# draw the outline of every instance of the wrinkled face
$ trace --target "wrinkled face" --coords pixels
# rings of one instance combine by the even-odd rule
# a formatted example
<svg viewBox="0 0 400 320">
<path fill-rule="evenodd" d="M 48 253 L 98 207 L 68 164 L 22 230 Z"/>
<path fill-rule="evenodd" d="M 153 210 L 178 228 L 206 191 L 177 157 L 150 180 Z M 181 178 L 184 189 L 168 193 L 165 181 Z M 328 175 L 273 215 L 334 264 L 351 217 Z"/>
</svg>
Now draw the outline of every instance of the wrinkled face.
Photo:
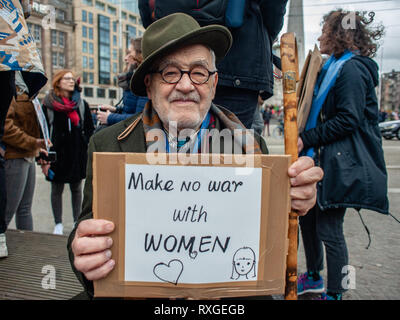
<svg viewBox="0 0 400 320">
<path fill-rule="evenodd" d="M 195 130 L 199 128 L 209 109 L 214 96 L 218 79 L 217 73 L 211 75 L 207 82 L 203 84 L 196 84 L 191 81 L 187 73 L 183 74 L 182 78 L 175 84 L 171 84 L 164 81 L 160 73 L 152 73 L 145 76 L 145 83 L 147 90 L 147 94 L 162 122 L 165 128 L 175 127 L 170 122 L 176 122 L 176 129 L 179 131 L 183 129 L 191 129 Z M 162 58 L 158 64 L 152 68 L 158 71 L 170 66 L 176 67 L 183 71 L 193 70 L 197 66 L 205 67 L 208 71 L 216 71 L 215 67 L 210 49 L 205 46 L 196 44 L 183 47 Z"/>
<path fill-rule="evenodd" d="M 64 91 L 71 92 L 75 91 L 74 90 L 75 84 L 75 80 L 74 75 L 70 72 L 64 75 L 59 82 L 59 88 Z"/>
</svg>

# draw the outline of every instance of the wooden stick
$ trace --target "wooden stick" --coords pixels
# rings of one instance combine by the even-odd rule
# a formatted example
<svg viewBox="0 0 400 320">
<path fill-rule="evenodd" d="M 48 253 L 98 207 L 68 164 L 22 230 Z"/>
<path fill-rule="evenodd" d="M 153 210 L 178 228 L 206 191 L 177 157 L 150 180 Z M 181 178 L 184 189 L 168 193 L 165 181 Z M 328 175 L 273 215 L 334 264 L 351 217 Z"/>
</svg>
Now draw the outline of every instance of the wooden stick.
<svg viewBox="0 0 400 320">
<path fill-rule="evenodd" d="M 299 78 L 299 72 L 297 50 L 297 43 L 294 33 L 284 33 L 281 38 L 280 50 L 282 66 L 283 80 L 284 115 L 285 154 L 290 154 L 292 157 L 292 163 L 298 159 L 297 143 L 298 137 L 296 83 Z M 289 214 L 289 222 L 288 235 L 289 243 L 287 259 L 285 298 L 287 300 L 297 300 L 297 258 L 298 236 L 298 214 L 292 210 Z"/>
</svg>

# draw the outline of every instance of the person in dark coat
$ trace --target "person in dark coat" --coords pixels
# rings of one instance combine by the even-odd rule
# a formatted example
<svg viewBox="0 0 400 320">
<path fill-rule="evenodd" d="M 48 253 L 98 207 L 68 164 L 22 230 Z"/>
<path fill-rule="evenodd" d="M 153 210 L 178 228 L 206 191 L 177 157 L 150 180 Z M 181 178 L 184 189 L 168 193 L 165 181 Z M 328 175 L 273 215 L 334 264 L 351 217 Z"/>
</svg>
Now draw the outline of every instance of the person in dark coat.
<svg viewBox="0 0 400 320">
<path fill-rule="evenodd" d="M 124 60 L 126 65 L 124 73 L 118 75 L 118 84 L 123 90 L 122 105 L 114 107 L 112 106 L 102 106 L 102 109 L 106 109 L 106 111 L 101 111 L 97 112 L 97 118 L 101 125 L 112 125 L 128 118 L 134 114 L 142 111 L 149 98 L 142 96 L 138 96 L 132 93 L 129 87 L 130 80 L 135 70 L 142 61 L 143 60 L 141 48 L 141 38 L 132 38 Z"/>
<path fill-rule="evenodd" d="M 226 23 L 226 8 L 228 0 L 202 1 L 165 1 L 139 0 L 139 9 L 143 25 L 146 29 L 154 20 L 175 12 L 182 12 L 192 15 L 202 26 L 216 23 L 228 26 L 233 38 L 233 45 L 227 55 L 217 66 L 219 77 L 218 87 L 213 102 L 225 107 L 236 115 L 246 128 L 251 128 L 258 101 L 259 92 L 264 90 L 263 97 L 264 101 L 273 95 L 273 62 L 272 45 L 282 28 L 286 10 L 287 0 L 255 0 L 245 1 L 242 25 L 234 27 L 229 27 L 229 23 Z"/>
<path fill-rule="evenodd" d="M 378 104 L 375 88 L 378 84 L 378 66 L 371 58 L 378 48 L 374 42 L 382 33 L 382 28 L 372 29 L 369 25 L 373 19 L 369 20 L 355 12 L 355 29 L 344 28 L 342 22 L 349 13 L 338 9 L 324 16 L 322 34 L 319 39 L 321 53 L 331 55 L 324 65 L 317 81 L 312 105 L 305 129 L 299 136 L 299 150 L 314 158 L 316 162 L 324 171 L 324 179 L 318 183 L 317 203 L 307 216 L 299 217 L 307 264 L 307 272 L 299 277 L 298 294 L 324 291 L 324 284 L 319 273 L 323 268 L 323 255 L 322 242 L 325 246 L 328 273 L 327 292 L 322 295 L 322 299 L 340 299 L 342 294 L 347 288 L 342 285 L 343 273 L 348 263 L 348 253 L 343 231 L 343 221 L 346 208 L 352 207 L 358 210 L 362 208 L 388 214 L 387 175 L 378 122 Z"/>
<path fill-rule="evenodd" d="M 57 160 L 45 168 L 44 172 L 47 180 L 51 182 L 51 203 L 56 226 L 55 225 L 54 234 L 63 234 L 62 215 L 62 196 L 65 182 L 70 185 L 72 197 L 72 208 L 74 221 L 76 221 L 80 212 L 82 200 L 82 181 L 86 176 L 86 172 L 87 150 L 89 139 L 94 130 L 91 112 L 87 103 L 81 98 L 80 93 L 79 81 L 77 81 L 72 71 L 68 70 L 61 70 L 54 75 L 53 82 L 53 88 L 45 98 L 43 106 L 49 128 L 51 140 L 53 145 L 50 151 L 56 151 L 57 155 Z"/>
</svg>

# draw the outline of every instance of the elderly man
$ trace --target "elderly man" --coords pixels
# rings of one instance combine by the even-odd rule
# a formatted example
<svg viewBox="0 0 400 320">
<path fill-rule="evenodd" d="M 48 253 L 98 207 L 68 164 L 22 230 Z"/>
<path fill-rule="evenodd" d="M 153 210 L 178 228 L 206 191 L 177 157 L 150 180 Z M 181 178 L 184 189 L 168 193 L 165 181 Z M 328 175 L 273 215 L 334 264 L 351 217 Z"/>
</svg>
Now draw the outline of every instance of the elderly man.
<svg viewBox="0 0 400 320">
<path fill-rule="evenodd" d="M 144 60 L 131 79 L 131 89 L 135 94 L 142 95 L 146 93 L 150 100 L 142 113 L 104 130 L 92 137 L 89 147 L 89 158 L 82 213 L 80 222 L 70 236 L 68 245 L 72 265 L 78 277 L 90 293 L 93 289 L 91 281 L 106 277 L 115 266 L 115 262 L 111 257 L 112 238 L 108 236 L 115 227 L 114 222 L 92 219 L 92 152 L 148 152 L 157 143 L 158 152 L 169 152 L 180 150 L 189 144 L 191 149 L 184 149 L 195 153 L 203 151 L 197 142 L 202 141 L 201 145 L 207 145 L 207 137 L 202 136 L 203 129 L 232 130 L 245 129 L 236 116 L 227 110 L 212 104 L 218 80 L 218 74 L 215 67 L 217 61 L 222 59 L 231 46 L 232 38 L 230 32 L 224 26 L 214 25 L 202 27 L 190 16 L 180 13 L 176 13 L 156 21 L 145 31 L 142 42 Z M 302 216 L 315 204 L 316 192 L 316 182 L 320 180 L 323 174 L 320 168 L 315 167 L 311 158 L 302 157 L 291 166 L 288 173 L 291 178 L 291 189 L 292 207 Z M 257 136 L 253 139 L 254 145 L 250 146 L 243 142 L 242 153 L 257 152 L 268 153 L 264 140 Z M 166 139 L 154 139 L 154 135 L 149 133 L 154 129 L 163 134 Z M 180 133 L 188 129 L 195 133 L 188 136 Z M 222 153 L 220 149 L 216 150 L 209 146 L 208 152 Z"/>
</svg>

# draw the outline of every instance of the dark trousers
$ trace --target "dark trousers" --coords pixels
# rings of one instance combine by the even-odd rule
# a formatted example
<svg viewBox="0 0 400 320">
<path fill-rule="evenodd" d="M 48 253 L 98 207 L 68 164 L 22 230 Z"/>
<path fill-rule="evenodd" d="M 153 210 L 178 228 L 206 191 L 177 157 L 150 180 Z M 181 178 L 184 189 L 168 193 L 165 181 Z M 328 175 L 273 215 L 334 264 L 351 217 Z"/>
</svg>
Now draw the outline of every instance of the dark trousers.
<svg viewBox="0 0 400 320">
<path fill-rule="evenodd" d="M 218 105 L 222 106 L 234 113 L 244 125 L 246 128 L 250 129 L 252 125 L 255 111 L 258 101 L 258 96 L 259 92 L 254 90 L 243 89 L 231 87 L 221 86 L 217 86 L 216 94 L 213 102 Z"/>
<path fill-rule="evenodd" d="M 4 126 L 7 113 L 10 104 L 12 99 L 15 94 L 15 75 L 14 71 L 2 71 L 0 74 L 0 86 L 1 90 L 0 107 L 0 148 L 2 145 L 2 139 L 4 132 Z M 6 196 L 5 173 L 5 161 L 3 157 L 0 152 L 0 233 L 4 233 L 6 231 L 7 227 L 5 215 L 6 207 Z"/>
<path fill-rule="evenodd" d="M 322 212 L 316 204 L 306 215 L 299 218 L 299 222 L 301 229 L 302 238 L 305 252 L 307 268 L 308 271 L 321 271 L 323 268 L 323 244 L 326 252 L 327 272 L 327 290 L 331 292 L 340 293 L 346 291 L 342 286 L 342 281 L 345 276 L 342 272 L 344 266 L 348 265 L 348 252 L 343 232 L 343 226 L 344 216 L 346 208 L 330 209 Z"/>
<path fill-rule="evenodd" d="M 51 202 L 55 224 L 62 223 L 62 196 L 64 188 L 64 183 L 51 182 Z M 71 193 L 71 197 L 73 218 L 74 222 L 76 222 L 80 214 L 82 202 L 82 181 L 75 183 L 69 183 Z"/>
</svg>

